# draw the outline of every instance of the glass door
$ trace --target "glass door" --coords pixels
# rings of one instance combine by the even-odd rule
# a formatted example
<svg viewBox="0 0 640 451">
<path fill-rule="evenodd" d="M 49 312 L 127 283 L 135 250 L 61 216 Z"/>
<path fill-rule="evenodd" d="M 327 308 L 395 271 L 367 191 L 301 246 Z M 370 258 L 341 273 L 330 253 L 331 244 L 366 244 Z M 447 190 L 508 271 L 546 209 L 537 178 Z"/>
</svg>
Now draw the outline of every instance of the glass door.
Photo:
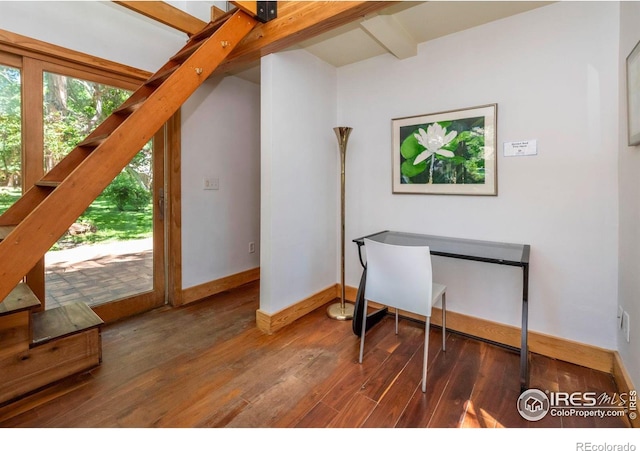
<svg viewBox="0 0 640 451">
<path fill-rule="evenodd" d="M 82 301 L 89 305 L 106 321 L 149 309 L 164 303 L 164 201 L 164 130 L 160 130 L 153 139 L 146 144 L 114 180 L 86 210 L 50 250 L 45 256 L 45 276 L 46 308 L 52 308 L 72 301 Z M 128 98 L 132 91 L 95 80 L 88 80 L 77 75 L 45 70 L 43 74 L 43 131 L 44 135 L 43 164 L 44 173 L 50 170 L 82 140 Z"/>
<path fill-rule="evenodd" d="M 22 125 L 21 72 L 20 68 L 21 58 L 0 52 L 0 214 L 7 210 L 22 195 Z"/>
</svg>

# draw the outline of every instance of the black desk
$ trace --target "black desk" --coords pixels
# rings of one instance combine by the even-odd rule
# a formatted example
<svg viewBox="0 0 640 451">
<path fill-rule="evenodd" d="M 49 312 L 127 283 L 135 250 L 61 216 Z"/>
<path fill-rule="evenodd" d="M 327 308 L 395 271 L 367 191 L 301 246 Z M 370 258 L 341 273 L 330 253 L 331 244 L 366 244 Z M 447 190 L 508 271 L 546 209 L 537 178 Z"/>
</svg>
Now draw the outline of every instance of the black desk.
<svg viewBox="0 0 640 451">
<path fill-rule="evenodd" d="M 353 333 L 360 337 L 362 331 L 362 322 L 364 315 L 364 291 L 366 280 L 366 264 L 363 260 L 361 250 L 365 238 L 384 243 L 400 245 L 428 245 L 432 255 L 505 265 L 521 267 L 523 271 L 522 314 L 520 358 L 520 382 L 521 392 L 529 388 L 529 358 L 527 341 L 528 337 L 528 283 L 530 246 L 526 245 L 453 238 L 391 231 L 383 231 L 353 240 L 358 246 L 359 259 L 363 268 L 363 272 L 358 290 L 353 321 Z M 387 313 L 385 308 L 367 315 L 367 330 L 381 320 Z"/>
</svg>

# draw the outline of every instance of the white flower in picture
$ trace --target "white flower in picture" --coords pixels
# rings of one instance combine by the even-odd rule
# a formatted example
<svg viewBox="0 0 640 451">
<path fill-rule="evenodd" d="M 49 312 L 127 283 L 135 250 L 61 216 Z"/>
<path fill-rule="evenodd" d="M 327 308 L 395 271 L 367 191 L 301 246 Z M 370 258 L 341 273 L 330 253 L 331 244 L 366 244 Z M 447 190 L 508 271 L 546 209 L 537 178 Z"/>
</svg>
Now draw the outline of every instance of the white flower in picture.
<svg viewBox="0 0 640 451">
<path fill-rule="evenodd" d="M 446 127 L 443 127 L 437 122 L 428 126 L 426 131 L 421 128 L 414 135 L 420 145 L 426 149 L 416 157 L 413 163 L 415 166 L 435 154 L 450 158 L 454 157 L 454 152 L 442 148 L 450 143 L 457 135 L 457 131 L 452 131 L 447 134 Z"/>
</svg>

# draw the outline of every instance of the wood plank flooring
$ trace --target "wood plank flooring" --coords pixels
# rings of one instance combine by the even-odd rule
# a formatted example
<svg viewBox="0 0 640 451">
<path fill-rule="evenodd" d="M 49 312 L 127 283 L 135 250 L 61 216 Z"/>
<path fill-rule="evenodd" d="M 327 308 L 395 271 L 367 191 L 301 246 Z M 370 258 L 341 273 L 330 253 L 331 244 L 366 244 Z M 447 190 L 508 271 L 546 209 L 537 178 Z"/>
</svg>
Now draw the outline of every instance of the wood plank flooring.
<svg viewBox="0 0 640 451">
<path fill-rule="evenodd" d="M 547 417 L 537 422 L 526 421 L 517 412 L 519 357 L 515 352 L 453 333 L 447 333 L 447 352 L 441 350 L 441 330 L 433 328 L 430 335 L 429 370 L 426 396 L 420 389 L 423 337 L 423 325 L 401 319 L 399 335 L 395 335 L 393 318 L 388 317 L 368 332 L 363 365 L 358 363 L 359 339 L 351 332 L 351 323 L 331 320 L 322 307 L 273 335 L 265 335 L 255 327 L 255 312 L 259 306 L 259 286 L 257 282 L 178 309 L 166 307 L 103 327 L 103 364 L 97 369 L 54 386 L 37 395 L 0 408 L 0 427 L 41 428 L 203 428 L 394 428 L 568 428 L 591 427 L 629 428 L 626 418 Z M 547 390 L 617 392 L 611 375 L 532 354 L 531 386 Z"/>
</svg>

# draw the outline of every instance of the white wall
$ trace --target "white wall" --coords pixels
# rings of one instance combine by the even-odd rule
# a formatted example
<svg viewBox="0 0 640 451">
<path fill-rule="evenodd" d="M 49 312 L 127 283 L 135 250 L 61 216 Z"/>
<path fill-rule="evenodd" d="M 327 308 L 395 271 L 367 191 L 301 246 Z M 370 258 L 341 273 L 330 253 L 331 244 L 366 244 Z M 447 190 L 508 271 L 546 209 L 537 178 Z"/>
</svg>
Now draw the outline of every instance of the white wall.
<svg viewBox="0 0 640 451">
<path fill-rule="evenodd" d="M 616 347 L 615 327 L 617 288 L 617 178 L 618 124 L 617 85 L 619 5 L 612 2 L 561 2 L 419 45 L 418 56 L 400 61 L 388 54 L 338 69 L 339 122 L 354 127 L 350 144 L 353 158 L 348 175 L 347 235 L 349 239 L 386 229 L 486 240 L 531 244 L 529 329 L 611 349 Z M 498 103 L 498 197 L 418 195 L 392 195 L 391 190 L 391 119 L 487 104 Z M 454 311 L 512 325 L 520 326 L 521 272 L 517 269 L 481 263 L 434 258 L 436 277 L 449 286 L 448 307 Z M 503 158 L 502 142 L 538 139 L 538 156 Z M 347 248 L 347 285 L 357 286 L 361 272 L 355 244 Z"/>
<path fill-rule="evenodd" d="M 629 344 L 620 329 L 616 327 L 618 349 L 628 371 L 636 387 L 640 386 L 640 317 L 640 241 L 640 178 L 640 146 L 628 147 L 627 131 L 626 58 L 640 39 L 640 2 L 622 2 L 620 18 L 620 110 L 619 191 L 620 217 L 619 246 L 620 257 L 619 278 L 619 304 L 629 313 L 631 326 Z"/>
<path fill-rule="evenodd" d="M 186 43 L 185 34 L 133 12 L 112 2 L 80 1 L 0 1 L 0 28 L 46 42 L 151 72 L 155 72 L 178 50 Z"/>
<path fill-rule="evenodd" d="M 333 127 L 337 126 L 336 119 L 336 69 L 302 50 L 292 50 L 266 56 L 261 61 L 262 118 L 261 253 L 260 309 L 267 313 L 273 313 L 304 299 L 336 283 L 338 259 L 338 239 L 339 153 Z"/>
<path fill-rule="evenodd" d="M 199 88 L 182 107 L 182 241 L 183 289 L 260 266 L 260 86 L 234 77 L 210 79 Z M 219 190 L 203 190 L 204 177 L 219 178 Z M 249 253 L 249 242 L 255 242 L 256 253 Z"/>
</svg>

